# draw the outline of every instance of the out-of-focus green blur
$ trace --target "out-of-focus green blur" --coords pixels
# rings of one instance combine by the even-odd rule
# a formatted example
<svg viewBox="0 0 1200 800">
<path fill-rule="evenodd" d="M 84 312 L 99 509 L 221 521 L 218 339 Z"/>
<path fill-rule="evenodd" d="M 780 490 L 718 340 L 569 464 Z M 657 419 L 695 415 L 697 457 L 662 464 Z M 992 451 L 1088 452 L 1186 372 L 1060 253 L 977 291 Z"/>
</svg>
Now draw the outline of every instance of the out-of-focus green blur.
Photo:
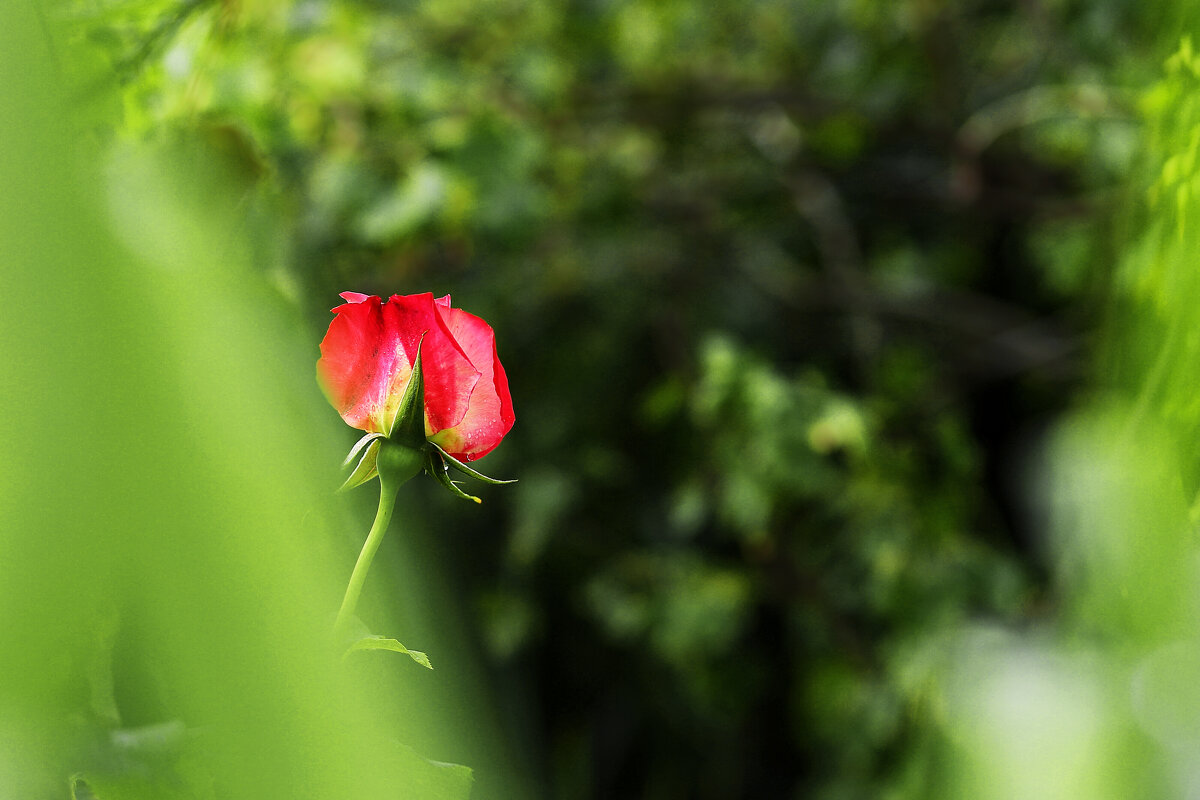
<svg viewBox="0 0 1200 800">
<path fill-rule="evenodd" d="M 332 617 L 368 522 L 333 501 L 341 424 L 313 387 L 313 342 L 291 306 L 265 281 L 260 249 L 279 234 L 239 202 L 237 176 L 216 153 L 194 146 L 99 146 L 81 135 L 64 75 L 75 55 L 57 49 L 34 4 L 16 3 L 0 8 L 0 179 L 6 188 L 0 227 L 3 363 L 0 400 L 0 796 L 7 798 L 81 798 L 467 797 L 471 775 L 455 762 L 485 769 L 501 794 L 523 794 L 481 702 L 465 689 L 450 697 L 447 682 L 464 669 L 429 674 L 406 659 L 386 663 L 394 677 L 382 686 L 363 653 L 342 660 L 331 636 Z M 469 658 L 435 630 L 443 620 L 433 605 L 416 605 L 407 613 L 431 618 L 421 644 L 439 665 Z"/>
<path fill-rule="evenodd" d="M 1022 3 L 824 0 L 473 0 L 74 0 L 0 7 L 0 248 L 0 342 L 0 797 L 234 797 L 714 798 L 1156 798 L 1194 795 L 1200 730 L 1197 525 L 1200 482 L 1200 219 L 1195 215 L 1200 69 L 1187 38 L 1197 11 L 1171 0 Z M 336 466 L 355 438 L 318 393 L 312 365 L 337 292 L 445 293 L 492 324 L 513 391 L 518 424 L 482 468 L 519 484 L 482 488 L 483 506 L 458 502 L 422 479 L 409 483 L 359 609 L 371 628 L 431 655 L 433 672 L 388 653 L 332 654 L 327 631 L 374 507 L 372 487 L 335 497 Z"/>
</svg>

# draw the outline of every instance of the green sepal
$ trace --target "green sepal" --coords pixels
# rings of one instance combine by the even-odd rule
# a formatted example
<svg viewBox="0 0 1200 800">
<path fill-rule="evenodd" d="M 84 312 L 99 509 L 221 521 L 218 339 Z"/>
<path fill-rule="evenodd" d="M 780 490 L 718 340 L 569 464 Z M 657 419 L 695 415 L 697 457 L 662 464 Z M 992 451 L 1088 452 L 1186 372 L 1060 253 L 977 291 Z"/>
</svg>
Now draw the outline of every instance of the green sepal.
<svg viewBox="0 0 1200 800">
<path fill-rule="evenodd" d="M 371 480 L 378 474 L 377 461 L 383 439 L 377 436 L 367 443 L 362 456 L 352 473 L 337 491 L 342 492 L 355 488 Z M 356 450 L 368 438 L 364 436 L 355 447 Z"/>
<path fill-rule="evenodd" d="M 431 670 L 434 669 L 428 657 L 424 652 L 411 650 L 402 645 L 398 640 L 372 634 L 359 639 L 349 646 L 343 656 L 345 658 L 355 651 L 372 650 L 383 650 L 401 653 L 409 656 L 417 663 Z"/>
<path fill-rule="evenodd" d="M 402 397 L 387 438 L 398 443 L 417 448 L 423 446 L 425 439 L 425 410 L 423 376 L 421 349 L 423 344 L 424 332 L 418 345 L 409 380 Z"/>
<path fill-rule="evenodd" d="M 435 446 L 425 449 L 425 471 L 453 494 L 461 498 L 481 504 L 480 498 L 464 493 L 448 476 L 448 468 L 442 456 L 441 450 Z"/>
<path fill-rule="evenodd" d="M 478 472 L 452 456 L 434 442 L 430 441 L 429 444 L 436 448 L 441 457 L 451 466 L 455 467 L 459 471 L 473 478 L 492 485 L 502 485 L 516 483 L 516 479 L 510 480 L 505 480 L 495 479 Z"/>
<path fill-rule="evenodd" d="M 374 439 L 384 438 L 383 434 L 376 432 L 368 432 L 358 440 L 349 452 L 341 467 L 345 468 L 348 467 L 362 449 L 369 445 Z"/>
</svg>

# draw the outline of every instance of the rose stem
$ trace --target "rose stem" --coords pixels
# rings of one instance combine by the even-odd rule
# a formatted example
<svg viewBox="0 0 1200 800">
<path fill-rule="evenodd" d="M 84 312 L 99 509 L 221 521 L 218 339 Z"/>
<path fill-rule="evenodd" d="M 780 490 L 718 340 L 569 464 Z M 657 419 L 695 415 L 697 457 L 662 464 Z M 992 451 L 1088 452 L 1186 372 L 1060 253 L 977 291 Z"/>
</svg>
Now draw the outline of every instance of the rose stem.
<svg viewBox="0 0 1200 800">
<path fill-rule="evenodd" d="M 392 515 L 399 486 L 383 479 L 381 474 L 380 479 L 380 497 L 376 517 L 356 562 L 339 611 L 334 626 L 335 631 L 340 633 L 349 619 L 353 615 L 373 558 L 383 539 Z"/>
</svg>

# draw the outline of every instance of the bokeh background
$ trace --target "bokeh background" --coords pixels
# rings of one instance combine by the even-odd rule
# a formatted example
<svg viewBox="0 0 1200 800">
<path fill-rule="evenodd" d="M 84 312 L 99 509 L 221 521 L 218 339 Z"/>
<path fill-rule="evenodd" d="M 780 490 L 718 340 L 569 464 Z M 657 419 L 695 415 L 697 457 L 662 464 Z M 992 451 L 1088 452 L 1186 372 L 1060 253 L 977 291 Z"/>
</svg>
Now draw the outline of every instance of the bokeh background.
<svg viewBox="0 0 1200 800">
<path fill-rule="evenodd" d="M 462 774 L 423 759 L 472 766 L 475 798 L 1160 798 L 1200 793 L 1200 655 L 1194 501 L 1200 482 L 1200 277 L 1195 196 L 1200 69 L 1187 35 L 1196 21 L 1187 2 L 857 0 L 75 0 L 10 8 L 5 57 L 6 275 L 3 492 L 7 625 L 0 643 L 10 674 L 0 732 L 0 774 L 31 797 L 230 797 L 467 796 Z M 433 673 L 381 653 L 332 668 L 315 647 L 374 511 L 373 488 L 334 498 L 337 463 L 356 437 L 322 401 L 311 367 L 338 291 L 434 292 L 492 323 L 513 390 L 517 427 L 480 469 L 519 484 L 484 488 L 478 508 L 414 480 L 368 584 L 362 616 L 434 659 Z M 173 754 L 156 762 L 138 739 L 153 735 Z"/>
</svg>

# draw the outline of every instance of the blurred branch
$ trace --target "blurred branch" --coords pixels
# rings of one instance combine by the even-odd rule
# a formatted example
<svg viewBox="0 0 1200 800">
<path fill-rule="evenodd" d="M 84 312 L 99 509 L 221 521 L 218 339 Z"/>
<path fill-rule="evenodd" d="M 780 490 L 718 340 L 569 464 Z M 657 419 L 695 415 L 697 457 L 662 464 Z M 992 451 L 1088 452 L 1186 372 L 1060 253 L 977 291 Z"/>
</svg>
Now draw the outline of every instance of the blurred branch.
<svg viewBox="0 0 1200 800">
<path fill-rule="evenodd" d="M 849 289 L 841 275 L 806 281 L 788 281 L 742 267 L 752 282 L 777 300 L 808 313 L 823 309 L 868 316 L 886 329 L 909 323 L 921 327 L 939 348 L 951 352 L 958 367 L 985 380 L 997 380 L 1038 370 L 1063 381 L 1078 374 L 1080 345 L 1076 337 L 1058 330 L 1051 322 L 977 293 L 940 287 L 899 292 L 860 272 Z"/>
<path fill-rule="evenodd" d="M 985 379 L 996 380 L 1038 370 L 1060 378 L 1072 377 L 1078 369 L 1079 342 L 1076 338 L 1054 329 L 1051 323 L 1014 307 L 975 293 L 941 287 L 910 297 L 901 297 L 881 292 L 875 298 L 877 311 L 883 316 L 919 324 L 931 329 L 941 329 L 952 337 L 947 341 L 965 356 L 959 361 L 975 368 Z"/>
<path fill-rule="evenodd" d="M 117 63 L 116 71 L 122 83 L 127 83 L 140 73 L 149 59 L 161 51 L 184 23 L 196 12 L 208 5 L 213 4 L 217 0 L 184 0 L 175 10 L 159 19 L 155 26 L 143 39 L 135 51 Z"/>
<path fill-rule="evenodd" d="M 875 319 L 875 304 L 869 302 L 866 276 L 862 268 L 862 254 L 857 235 L 838 190 L 832 182 L 816 171 L 806 170 L 786 181 L 797 211 L 812 227 L 829 283 L 845 301 L 852 337 L 855 360 L 860 372 L 865 375 L 866 364 L 878 350 L 880 339 L 880 327 Z"/>
<path fill-rule="evenodd" d="M 1075 117 L 1098 119 L 1133 120 L 1133 95 L 1114 88 L 1094 85 L 1072 86 L 1036 86 L 1011 95 L 984 107 L 970 116 L 958 131 L 958 142 L 965 155 L 976 156 L 1005 134 L 1018 129 L 1060 118 Z"/>
<path fill-rule="evenodd" d="M 555 115 L 559 121 L 584 122 L 597 119 L 619 119 L 640 124 L 660 126 L 667 120 L 682 120 L 697 113 L 714 110 L 735 110 L 749 113 L 779 107 L 807 121 L 815 121 L 851 110 L 848 106 L 790 87 L 776 87 L 715 90 L 697 83 L 667 83 L 660 88 L 638 87 L 627 92 L 597 91 L 584 84 L 562 111 Z"/>
</svg>

